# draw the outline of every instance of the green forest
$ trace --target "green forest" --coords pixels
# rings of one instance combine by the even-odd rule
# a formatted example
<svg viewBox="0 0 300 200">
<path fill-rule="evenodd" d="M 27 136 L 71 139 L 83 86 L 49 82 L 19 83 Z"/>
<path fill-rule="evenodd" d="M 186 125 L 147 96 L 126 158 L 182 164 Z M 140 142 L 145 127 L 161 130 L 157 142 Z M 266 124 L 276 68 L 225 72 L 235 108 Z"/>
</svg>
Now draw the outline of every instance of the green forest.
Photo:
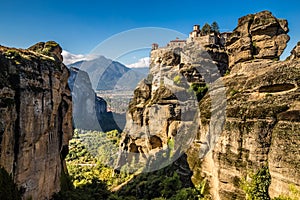
<svg viewBox="0 0 300 200">
<path fill-rule="evenodd" d="M 105 133 L 94 131 L 75 130 L 75 134 L 69 145 L 69 153 L 66 159 L 68 171 L 69 174 L 62 175 L 62 191 L 53 196 L 53 200 L 71 200 L 75 199 L 82 200 L 105 199 L 116 200 L 120 199 L 124 200 L 135 199 L 172 199 L 176 200 L 185 199 L 210 199 L 207 191 L 208 187 L 205 181 L 198 187 L 186 187 L 184 183 L 176 172 L 173 165 L 154 172 L 148 173 L 133 174 L 128 172 L 124 169 L 119 172 L 115 172 L 112 166 L 117 155 L 118 147 L 120 140 L 120 134 L 116 131 L 112 131 Z"/>
</svg>

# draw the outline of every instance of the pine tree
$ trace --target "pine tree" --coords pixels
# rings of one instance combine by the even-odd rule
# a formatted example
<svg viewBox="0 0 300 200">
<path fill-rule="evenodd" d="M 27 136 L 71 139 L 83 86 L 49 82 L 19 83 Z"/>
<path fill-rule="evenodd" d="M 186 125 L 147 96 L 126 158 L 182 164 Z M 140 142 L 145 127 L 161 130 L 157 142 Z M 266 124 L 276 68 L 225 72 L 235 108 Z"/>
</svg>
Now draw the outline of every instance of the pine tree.
<svg viewBox="0 0 300 200">
<path fill-rule="evenodd" d="M 211 26 L 207 23 L 202 27 L 201 31 L 202 35 L 206 35 L 210 33 L 211 31 Z"/>
<path fill-rule="evenodd" d="M 214 21 L 211 25 L 211 31 L 215 33 L 219 33 L 219 27 L 218 23 Z"/>
</svg>

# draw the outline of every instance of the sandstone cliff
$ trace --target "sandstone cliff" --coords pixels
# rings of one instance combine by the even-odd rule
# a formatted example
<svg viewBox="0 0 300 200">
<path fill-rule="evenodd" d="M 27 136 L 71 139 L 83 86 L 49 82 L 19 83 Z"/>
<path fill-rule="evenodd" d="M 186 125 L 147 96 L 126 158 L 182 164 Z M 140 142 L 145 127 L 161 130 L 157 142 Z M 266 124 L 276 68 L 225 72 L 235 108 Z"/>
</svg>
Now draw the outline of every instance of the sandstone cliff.
<svg viewBox="0 0 300 200">
<path fill-rule="evenodd" d="M 251 14 L 243 17 L 238 20 L 238 25 L 226 42 L 226 45 L 230 59 L 229 66 L 232 66 L 237 63 L 254 59 L 271 59 L 278 60 L 280 56 L 283 52 L 290 38 L 287 34 L 289 30 L 287 20 L 278 19 L 273 16 L 271 12 L 267 11 L 265 11 L 255 14 Z"/>
<path fill-rule="evenodd" d="M 207 46 L 203 49 L 198 43 L 191 42 L 182 48 L 177 48 L 167 47 L 151 51 L 150 75 L 139 84 L 134 93 L 134 97 L 129 106 L 129 110 L 127 114 L 127 122 L 124 130 L 118 168 L 127 163 L 131 163 L 134 169 L 146 165 L 146 170 L 150 171 L 159 169 L 169 164 L 179 158 L 187 149 L 196 136 L 199 128 L 198 122 L 199 116 L 198 102 L 208 90 L 208 84 L 220 77 L 220 74 L 224 74 L 227 68 L 227 55 L 224 56 L 224 49 L 211 46 Z M 189 169 L 184 168 L 177 170 L 181 176 L 189 175 Z M 210 55 L 214 55 L 212 60 Z M 202 77 L 201 73 L 206 73 Z"/>
<path fill-rule="evenodd" d="M 227 89 L 226 121 L 225 126 L 215 147 L 202 161 L 196 164 L 194 155 L 200 154 L 199 150 L 202 142 L 198 143 L 194 143 L 188 155 L 192 155 L 189 161 L 195 167 L 193 170 L 195 175 L 198 174 L 209 178 L 214 199 L 244 199 L 244 194 L 239 185 L 241 179 L 267 165 L 271 175 L 271 185 L 269 189 L 269 194 L 273 197 L 289 193 L 289 184 L 300 186 L 299 166 L 300 162 L 300 151 L 299 147 L 300 143 L 300 114 L 299 105 L 300 101 L 299 90 L 299 83 L 300 67 L 298 59 L 283 62 L 265 61 L 254 61 L 242 63 L 235 65 L 232 69 L 231 74 L 223 78 L 224 83 Z M 208 124 L 211 120 L 209 113 L 210 100 L 207 95 L 200 103 L 201 116 L 200 121 L 200 125 L 204 130 L 208 130 Z M 206 132 L 201 132 L 201 137 L 205 138 Z M 198 181 L 196 175 L 193 181 Z"/>
<path fill-rule="evenodd" d="M 199 143 L 194 143 L 189 151 L 189 162 L 195 166 L 193 179 L 196 183 L 198 178 L 202 175 L 210 180 L 211 192 L 214 199 L 244 199 L 245 195 L 240 186 L 240 181 L 264 166 L 268 166 L 271 176 L 271 184 L 269 188 L 270 197 L 275 197 L 281 194 L 288 194 L 290 184 L 300 187 L 299 167 L 300 161 L 299 153 L 300 137 L 299 83 L 300 69 L 298 57 L 298 47 L 295 47 L 288 61 L 276 61 L 282 53 L 289 38 L 286 34 L 288 29 L 286 20 L 278 20 L 269 12 L 265 11 L 260 13 L 246 16 L 240 19 L 237 27 L 227 43 L 231 73 L 222 79 L 227 89 L 226 97 L 227 101 L 225 126 L 215 147 L 203 160 L 195 162 L 195 155 L 199 155 L 203 140 L 209 132 L 200 132 L 201 138 Z M 208 124 L 211 120 L 209 108 L 211 99 L 207 95 L 200 103 L 200 126 L 202 130 L 209 130 Z"/>
<path fill-rule="evenodd" d="M 12 174 L 14 180 L 21 189 L 24 199 L 48 199 L 56 192 L 60 191 L 60 179 L 65 169 L 64 159 L 68 152 L 68 142 L 71 137 L 73 132 L 72 123 L 72 109 L 71 94 L 68 84 L 69 71 L 62 63 L 61 48 L 56 42 L 47 42 L 45 43 L 39 43 L 26 50 L 10 48 L 0 46 L 0 113 L 0 165 L 4 167 L 8 173 Z"/>
<path fill-rule="evenodd" d="M 273 197 L 289 192 L 288 188 L 290 184 L 300 187 L 300 175 L 299 171 L 300 157 L 300 89 L 300 79 L 299 46 L 295 47 L 287 61 L 278 61 L 289 39 L 287 21 L 276 19 L 268 10 L 259 13 L 246 16 L 239 19 L 238 25 L 227 41 L 226 47 L 229 60 L 228 65 L 217 55 L 224 55 L 224 49 L 210 51 L 209 47 L 200 47 L 195 43 L 188 43 L 184 48 L 164 48 L 151 51 L 150 75 L 137 86 L 133 100 L 130 104 L 127 116 L 127 123 L 123 135 L 119 165 L 126 163 L 139 163 L 144 160 L 148 160 L 147 167 L 157 159 L 156 168 L 164 166 L 167 155 L 160 160 L 158 155 L 164 155 L 175 149 L 174 155 L 189 148 L 187 152 L 189 167 L 193 172 L 192 182 L 197 185 L 204 179 L 208 180 L 211 195 L 213 199 L 245 199 L 245 194 L 240 185 L 242 179 L 249 179 L 249 175 L 267 165 L 271 175 L 271 184 L 269 188 L 269 195 Z M 224 71 L 228 66 L 231 70 L 230 74 L 223 77 Z M 193 105 L 196 99 L 199 103 L 199 110 L 197 104 Z"/>
</svg>

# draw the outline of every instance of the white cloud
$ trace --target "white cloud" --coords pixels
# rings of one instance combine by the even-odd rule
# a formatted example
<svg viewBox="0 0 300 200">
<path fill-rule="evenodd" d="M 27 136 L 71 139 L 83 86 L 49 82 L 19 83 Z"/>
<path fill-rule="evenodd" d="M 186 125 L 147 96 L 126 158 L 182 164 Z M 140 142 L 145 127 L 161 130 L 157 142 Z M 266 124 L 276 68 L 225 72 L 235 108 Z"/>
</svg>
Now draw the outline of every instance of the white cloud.
<svg viewBox="0 0 300 200">
<path fill-rule="evenodd" d="M 149 67 L 150 62 L 150 58 L 149 57 L 145 57 L 140 59 L 139 58 L 138 62 L 127 65 L 127 67 L 132 68 L 140 68 Z"/>
<path fill-rule="evenodd" d="M 63 63 L 66 65 L 72 64 L 79 61 L 89 61 L 95 59 L 99 57 L 99 55 L 89 55 L 77 54 L 73 54 L 65 50 L 63 50 L 62 53 L 63 59 Z M 148 57 L 143 57 L 145 58 L 141 58 L 135 63 L 125 65 L 130 68 L 142 68 L 149 67 L 150 62 L 150 58 Z"/>
<path fill-rule="evenodd" d="M 67 65 L 80 61 L 85 61 L 92 60 L 100 56 L 96 55 L 89 55 L 77 54 L 73 54 L 67 51 L 63 50 L 62 53 L 63 58 L 63 62 L 66 66 Z"/>
<path fill-rule="evenodd" d="M 66 65 L 71 64 L 78 61 L 85 60 L 85 56 L 80 54 L 79 55 L 71 54 L 70 52 L 63 50 L 62 53 L 63 59 L 63 63 Z"/>
</svg>

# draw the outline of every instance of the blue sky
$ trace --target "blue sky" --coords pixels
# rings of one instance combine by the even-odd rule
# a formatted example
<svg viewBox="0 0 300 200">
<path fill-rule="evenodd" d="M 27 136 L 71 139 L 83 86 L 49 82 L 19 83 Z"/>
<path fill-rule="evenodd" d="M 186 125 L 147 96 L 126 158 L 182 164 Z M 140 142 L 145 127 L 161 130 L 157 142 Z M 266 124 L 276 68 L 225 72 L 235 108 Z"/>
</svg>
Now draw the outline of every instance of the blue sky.
<svg viewBox="0 0 300 200">
<path fill-rule="evenodd" d="M 14 0 L 10 1 L 6 0 L 1 0 L 0 22 L 1 26 L 0 33 L 0 45 L 26 48 L 40 41 L 56 40 L 64 49 L 75 54 L 87 54 L 99 44 L 108 38 L 123 31 L 135 28 L 148 27 L 161 27 L 175 30 L 185 34 L 189 33 L 193 24 L 203 24 L 206 22 L 211 23 L 216 20 L 220 27 L 221 31 L 231 31 L 236 27 L 238 18 L 247 14 L 258 12 L 264 10 L 270 10 L 276 17 L 288 19 L 291 39 L 288 46 L 288 52 L 300 39 L 300 1 L 296 0 L 283 1 L 281 0 L 249 0 L 205 1 L 195 0 L 175 1 L 157 0 L 145 1 L 141 0 L 123 1 L 110 1 L 88 0 L 84 1 L 68 0 L 53 0 L 49 1 L 45 0 Z"/>
</svg>

